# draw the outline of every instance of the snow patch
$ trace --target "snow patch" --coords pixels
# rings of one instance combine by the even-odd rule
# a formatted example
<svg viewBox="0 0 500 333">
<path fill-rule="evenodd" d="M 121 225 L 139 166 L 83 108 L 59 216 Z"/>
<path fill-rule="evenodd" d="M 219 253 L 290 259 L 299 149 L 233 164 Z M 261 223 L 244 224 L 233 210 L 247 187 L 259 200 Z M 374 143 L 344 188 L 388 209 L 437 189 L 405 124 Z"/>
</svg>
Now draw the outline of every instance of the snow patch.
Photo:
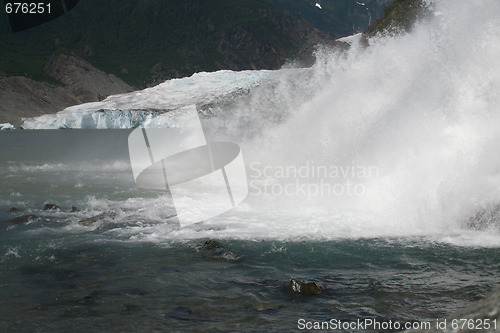
<svg viewBox="0 0 500 333">
<path fill-rule="evenodd" d="M 354 35 L 343 37 L 336 40 L 342 42 L 347 43 L 350 45 L 356 44 L 360 39 L 362 37 L 362 33 L 354 34 Z"/>
</svg>

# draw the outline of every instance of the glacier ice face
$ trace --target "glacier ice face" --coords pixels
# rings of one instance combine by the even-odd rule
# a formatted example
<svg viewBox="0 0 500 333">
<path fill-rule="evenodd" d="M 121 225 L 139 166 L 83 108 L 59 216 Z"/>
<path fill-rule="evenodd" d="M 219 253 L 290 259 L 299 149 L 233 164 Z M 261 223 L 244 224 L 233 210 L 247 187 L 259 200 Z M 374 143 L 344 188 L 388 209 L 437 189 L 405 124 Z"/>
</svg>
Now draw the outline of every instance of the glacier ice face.
<svg viewBox="0 0 500 333">
<path fill-rule="evenodd" d="M 16 128 L 11 124 L 9 123 L 1 123 L 0 126 L 0 130 L 12 130 Z"/>
<path fill-rule="evenodd" d="M 34 118 L 25 119 L 22 127 L 25 129 L 103 129 L 134 128 L 142 125 L 145 127 L 171 127 L 175 126 L 175 116 L 184 108 L 181 108 L 168 112 L 164 110 L 110 109 L 88 110 L 71 113 L 60 112 L 56 114 L 45 115 Z"/>
<path fill-rule="evenodd" d="M 59 129 L 63 128 L 90 129 L 134 128 L 140 125 L 147 127 L 169 127 L 176 126 L 176 116 L 183 108 L 193 104 L 201 106 L 214 103 L 228 97 L 244 93 L 259 85 L 261 81 L 270 75 L 274 71 L 264 70 L 234 71 L 223 70 L 215 72 L 201 72 L 185 78 L 169 80 L 156 86 L 142 90 L 129 93 L 111 96 L 100 102 L 87 103 L 69 107 L 55 114 L 50 114 L 32 118 L 25 118 L 21 127 L 25 129 Z"/>
</svg>

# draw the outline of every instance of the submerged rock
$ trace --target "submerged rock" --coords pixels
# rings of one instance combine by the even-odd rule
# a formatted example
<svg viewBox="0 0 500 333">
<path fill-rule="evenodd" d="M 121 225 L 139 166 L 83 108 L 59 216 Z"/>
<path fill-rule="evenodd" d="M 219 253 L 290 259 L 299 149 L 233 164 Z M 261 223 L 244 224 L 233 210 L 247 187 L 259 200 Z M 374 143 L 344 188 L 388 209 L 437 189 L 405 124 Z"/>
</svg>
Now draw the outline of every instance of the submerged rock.
<svg viewBox="0 0 500 333">
<path fill-rule="evenodd" d="M 43 209 L 44 211 L 49 210 L 59 210 L 61 209 L 58 205 L 49 203 L 47 205 L 46 203 Z"/>
<path fill-rule="evenodd" d="M 114 219 L 116 216 L 116 212 L 111 212 L 113 211 L 109 212 L 105 212 L 86 219 L 80 220 L 78 223 L 78 224 L 86 226 L 91 225 L 95 223 L 100 220 L 107 219 Z"/>
<path fill-rule="evenodd" d="M 16 207 L 12 207 L 6 211 L 9 213 L 13 213 L 22 211 L 23 210 Z"/>
<path fill-rule="evenodd" d="M 7 223 L 14 224 L 23 224 L 28 223 L 37 219 L 38 218 L 36 215 L 30 214 L 29 215 L 25 215 L 13 218 L 7 221 Z"/>
<path fill-rule="evenodd" d="M 91 225 L 97 222 L 99 218 L 99 216 L 95 216 L 93 217 L 79 221 L 78 224 L 85 226 Z"/>
<path fill-rule="evenodd" d="M 325 290 L 324 286 L 317 282 L 306 282 L 298 280 L 292 279 L 291 279 L 289 284 L 289 288 L 290 288 L 292 292 L 299 294 L 306 295 L 316 295 L 320 294 Z"/>
<path fill-rule="evenodd" d="M 226 250 L 219 241 L 210 239 L 205 241 L 203 245 L 198 245 L 194 247 L 196 251 L 200 252 L 207 257 L 212 259 L 216 259 L 228 261 L 236 261 L 240 259 L 238 255 L 237 255 L 231 251 Z"/>
<path fill-rule="evenodd" d="M 236 254 L 230 251 L 225 251 L 223 254 L 215 258 L 222 259 L 228 261 L 236 261 L 240 259 Z"/>
<path fill-rule="evenodd" d="M 81 209 L 75 206 L 72 206 L 71 211 L 72 212 L 80 212 L 81 210 Z"/>
<path fill-rule="evenodd" d="M 207 249 L 211 249 L 222 248 L 222 245 L 218 241 L 209 239 L 205 242 L 203 246 Z"/>
</svg>

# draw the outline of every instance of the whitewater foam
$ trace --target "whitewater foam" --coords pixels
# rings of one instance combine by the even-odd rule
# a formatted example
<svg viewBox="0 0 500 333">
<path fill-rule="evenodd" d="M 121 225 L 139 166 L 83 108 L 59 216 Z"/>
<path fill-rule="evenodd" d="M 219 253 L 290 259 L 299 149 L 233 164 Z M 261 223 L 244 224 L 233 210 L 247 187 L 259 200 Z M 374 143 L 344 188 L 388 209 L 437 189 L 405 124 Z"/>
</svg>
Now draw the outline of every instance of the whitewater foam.
<svg viewBox="0 0 500 333">
<path fill-rule="evenodd" d="M 270 84 L 256 83 L 248 95 L 236 99 L 228 112 L 219 112 L 202 120 L 209 141 L 229 141 L 241 145 L 248 169 L 253 165 L 299 171 L 305 165 L 338 169 L 373 168 L 377 170 L 374 177 L 349 176 L 325 180 L 291 173 L 286 176 L 249 173 L 249 182 L 261 190 L 271 185 L 285 190 L 305 184 L 316 185 L 305 191 L 275 193 L 251 191 L 245 203 L 235 209 L 192 228 L 177 228 L 171 218 L 171 207 L 165 207 L 164 195 L 121 200 L 99 196 L 80 203 L 84 208 L 96 213 L 114 211 L 116 216 L 103 222 L 120 226 L 106 231 L 132 240 L 161 242 L 208 237 L 245 239 L 324 239 L 374 237 L 428 237 L 432 240 L 456 245 L 500 247 L 500 234 L 497 222 L 484 231 L 467 231 L 467 222 L 479 211 L 496 207 L 500 202 L 500 155 L 496 152 L 500 138 L 500 62 L 500 5 L 497 1 L 465 2 L 442 0 L 435 3 L 436 16 L 420 23 L 409 34 L 371 39 L 368 49 L 354 41 L 347 52 L 319 49 L 316 63 L 312 68 L 276 71 Z M 310 194 L 311 188 L 321 188 L 320 180 L 336 186 L 348 186 L 348 181 L 364 189 L 355 195 L 338 192 Z M 140 99 L 141 91 L 123 101 Z M 119 96 L 108 99 L 107 103 L 117 103 Z M 119 196 L 138 194 L 124 191 Z"/>
<path fill-rule="evenodd" d="M 285 76 L 273 91 L 273 98 L 280 103 L 267 103 L 270 99 L 267 92 L 258 90 L 238 107 L 225 123 L 228 128 L 238 128 L 237 133 L 219 131 L 218 137 L 228 135 L 242 145 L 248 165 L 257 162 L 264 166 L 280 166 L 300 168 L 310 162 L 326 167 L 373 166 L 379 170 L 378 177 L 358 181 L 366 190 L 362 196 L 337 196 L 310 198 L 304 195 L 267 197 L 252 202 L 252 209 L 294 211 L 308 205 L 325 209 L 327 222 L 319 228 L 324 235 L 343 234 L 338 230 L 349 229 L 352 235 L 399 235 L 464 230 L 467 221 L 479 208 L 497 204 L 500 199 L 500 159 L 496 152 L 499 140 L 500 68 L 500 25 L 497 15 L 500 5 L 494 1 L 459 3 L 447 0 L 436 2 L 435 7 L 439 14 L 427 21 L 419 23 L 410 34 L 372 39 L 369 49 L 355 43 L 345 54 L 323 50 L 317 53 L 318 61 L 308 74 L 308 78 L 295 87 Z M 290 220 L 278 222 L 279 229 L 288 233 L 309 233 L 306 220 L 290 225 Z M 368 216 L 368 222 L 357 217 L 352 221 L 335 222 L 331 217 L 342 212 L 358 212 Z M 265 115 L 276 110 L 284 117 L 270 119 Z M 283 183 L 283 179 L 265 179 L 269 182 Z M 256 134 L 255 127 L 263 130 Z M 242 120 L 248 127 L 241 127 Z"/>
</svg>

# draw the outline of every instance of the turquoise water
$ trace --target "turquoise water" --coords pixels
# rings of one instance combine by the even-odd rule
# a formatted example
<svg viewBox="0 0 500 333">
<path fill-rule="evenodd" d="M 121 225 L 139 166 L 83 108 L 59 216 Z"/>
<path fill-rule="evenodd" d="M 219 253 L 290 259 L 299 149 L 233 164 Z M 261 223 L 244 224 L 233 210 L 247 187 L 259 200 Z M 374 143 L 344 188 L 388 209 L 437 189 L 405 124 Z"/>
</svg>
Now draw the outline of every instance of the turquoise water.
<svg viewBox="0 0 500 333">
<path fill-rule="evenodd" d="M 227 261 L 197 247 L 203 240 L 174 244 L 128 244 L 111 240 L 97 242 L 90 237 L 55 237 L 39 236 L 34 239 L 25 235 L 18 235 L 16 254 L 5 255 L 2 259 L 0 323 L 5 331 L 75 331 L 79 332 L 100 331 L 219 331 L 223 332 L 246 331 L 290 331 L 296 329 L 298 319 L 319 320 L 339 319 L 345 321 L 374 318 L 384 321 L 415 321 L 444 317 L 457 308 L 487 293 L 496 282 L 499 269 L 497 249 L 466 249 L 427 243 L 420 240 L 378 239 L 320 242 L 221 241 L 222 245 L 236 255 L 238 259 Z M 317 296 L 294 295 L 286 287 L 290 278 L 313 280 L 325 285 L 325 293 Z"/>
<path fill-rule="evenodd" d="M 106 332 L 110 331 L 165 332 L 289 332 L 297 329 L 298 320 L 319 321 L 334 319 L 345 321 L 370 318 L 386 321 L 418 321 L 443 318 L 464 305 L 485 295 L 498 283 L 500 248 L 495 243 L 497 238 L 480 231 L 457 231 L 435 235 L 357 236 L 353 230 L 348 237 L 328 231 L 301 234 L 302 230 L 318 227 L 320 216 L 294 212 L 276 214 L 258 209 L 242 208 L 201 224 L 180 229 L 172 216 L 173 208 L 164 203 L 165 193 L 138 189 L 133 182 L 125 156 L 127 131 L 42 131 L 35 132 L 0 133 L 4 159 L 1 164 L 0 221 L 0 324 L 1 332 Z M 321 295 L 295 295 L 288 287 L 290 279 L 319 282 L 326 288 Z M 56 150 L 40 150 L 51 140 L 66 143 Z M 33 215 L 25 224 L 8 222 L 14 217 Z M 80 226 L 79 221 L 102 214 L 96 223 Z M 54 203 L 62 207 L 60 211 L 42 210 L 45 203 Z M 208 248 L 203 245 L 209 239 L 217 240 L 222 248 Z M 20 146 L 33 153 L 21 157 L 13 152 Z M 321 223 L 342 224 L 342 216 Z M 248 205 L 255 208 L 255 199 L 250 197 Z M 20 208 L 20 212 L 6 212 L 11 207 Z M 99 147 L 99 152 L 89 151 L 89 147 Z M 281 236 L 275 236 L 276 230 L 281 230 Z M 74 205 L 79 211 L 71 212 Z"/>
<path fill-rule="evenodd" d="M 208 141 L 233 142 L 240 146 L 247 169 L 249 196 L 236 208 L 201 223 L 180 228 L 168 193 L 137 188 L 131 172 L 127 146 L 128 130 L 18 131 L 0 134 L 0 332 L 106 332 L 110 331 L 167 332 L 290 332 L 298 329 L 299 320 L 313 321 L 375 319 L 382 321 L 416 322 L 446 317 L 469 302 L 481 298 L 500 283 L 500 156 L 498 152 L 500 129 L 500 47 L 500 3 L 494 0 L 470 1 L 436 0 L 433 14 L 407 34 L 372 40 L 369 49 L 355 44 L 345 54 L 319 50 L 316 64 L 310 69 L 278 71 L 272 84 L 267 82 L 201 121 Z M 291 279 L 320 283 L 325 289 L 320 295 L 294 294 L 288 286 Z M 332 167 L 337 170 L 374 170 L 366 175 L 345 173 L 317 176 L 316 171 Z M 358 186 L 359 193 L 332 193 L 327 189 L 347 187 L 349 181 Z M 42 210 L 47 203 L 60 205 L 61 210 Z M 220 248 L 206 248 L 207 239 L 219 242 Z M 326 183 L 325 194 L 315 191 Z M 6 213 L 13 206 L 19 211 Z M 161 110 L 161 98 L 155 97 Z"/>
</svg>

